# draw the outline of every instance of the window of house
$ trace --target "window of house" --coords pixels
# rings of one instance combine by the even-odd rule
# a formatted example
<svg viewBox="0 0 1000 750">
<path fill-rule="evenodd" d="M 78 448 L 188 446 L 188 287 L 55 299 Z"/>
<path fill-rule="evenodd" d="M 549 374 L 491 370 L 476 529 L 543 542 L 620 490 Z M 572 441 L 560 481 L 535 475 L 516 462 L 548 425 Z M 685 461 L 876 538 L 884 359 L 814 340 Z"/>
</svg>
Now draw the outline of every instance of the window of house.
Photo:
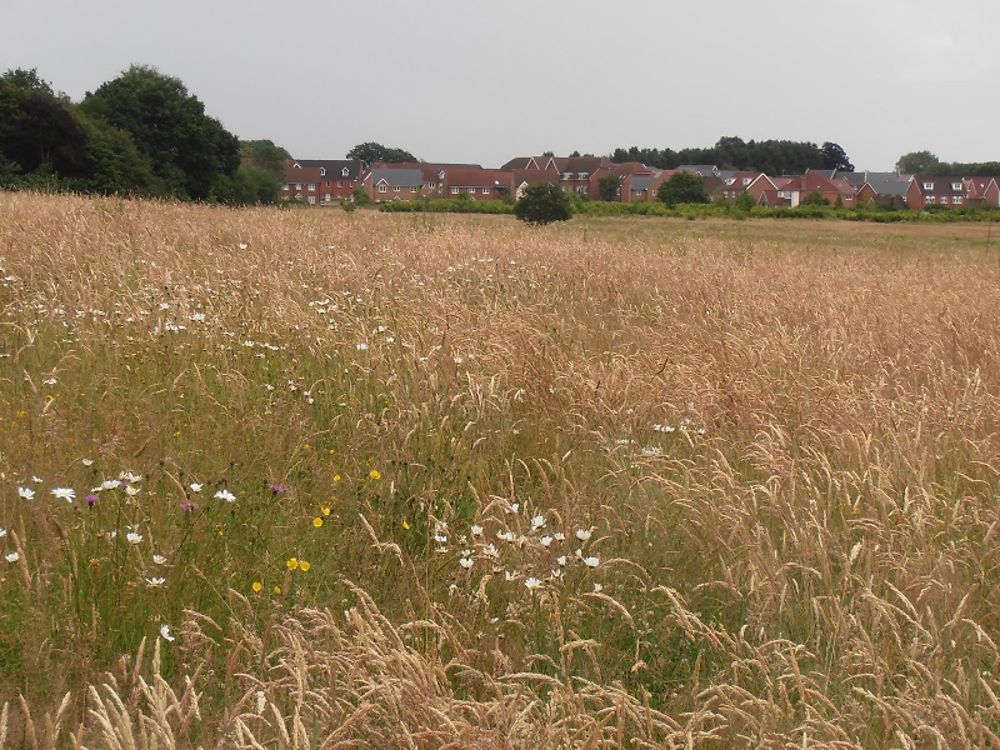
<svg viewBox="0 0 1000 750">
<path fill-rule="evenodd" d="M 735 178 L 726 178 L 725 183 L 727 186 L 731 185 L 735 182 Z"/>
<path fill-rule="evenodd" d="M 585 180 L 583 179 L 588 179 L 589 175 L 589 173 L 585 172 L 581 172 L 579 173 L 578 174 L 578 179 Z"/>
<path fill-rule="evenodd" d="M 295 183 L 295 189 L 296 191 L 300 191 L 302 188 L 302 184 L 300 183 Z"/>
<path fill-rule="evenodd" d="M 324 197 L 324 201 L 326 202 L 330 202 L 332 198 L 331 193 L 325 193 Z"/>
<path fill-rule="evenodd" d="M 300 191 L 295 194 L 295 199 L 298 200 L 302 200 L 303 197 Z"/>
<path fill-rule="evenodd" d="M 402 190 L 401 189 L 400 186 L 396 185 L 394 185 L 393 188 L 393 192 L 398 193 Z"/>
<path fill-rule="evenodd" d="M 744 177 L 742 181 L 742 182 L 744 186 L 748 186 L 752 181 L 752 179 L 748 177 Z"/>
<path fill-rule="evenodd" d="M 572 180 L 573 178 L 573 173 L 569 172 L 567 172 L 563 174 L 563 180 Z"/>
<path fill-rule="evenodd" d="M 957 191 L 961 191 L 962 189 L 962 183 L 958 182 L 953 182 L 952 185 L 952 190 Z"/>
<path fill-rule="evenodd" d="M 387 191 L 387 185 L 383 183 L 378 185 L 378 192 L 381 193 L 386 193 Z"/>
<path fill-rule="evenodd" d="M 287 183 L 285 183 L 284 188 L 285 191 L 287 191 L 291 190 L 291 184 Z"/>
<path fill-rule="evenodd" d="M 490 194 L 491 190 L 489 187 L 483 187 L 482 190 L 482 195 L 486 195 Z"/>
<path fill-rule="evenodd" d="M 311 205 L 315 205 L 316 201 L 316 200 L 315 196 L 309 196 L 308 199 L 308 203 Z"/>
<path fill-rule="evenodd" d="M 341 173 L 343 177 L 348 177 L 350 173 L 348 167 L 347 169 L 346 167 L 342 169 Z"/>
<path fill-rule="evenodd" d="M 577 186 L 576 188 L 576 192 L 581 194 L 585 193 L 587 189 L 586 186 Z"/>
<path fill-rule="evenodd" d="M 926 190 L 933 190 L 934 188 L 934 183 L 932 182 L 924 182 L 922 187 Z"/>
<path fill-rule="evenodd" d="M 935 196 L 931 195 L 927 196 L 926 200 L 928 204 L 932 204 L 936 203 Z"/>
<path fill-rule="evenodd" d="M 410 192 L 413 193 L 419 192 L 420 188 L 419 186 L 410 186 Z"/>
<path fill-rule="evenodd" d="M 437 186 L 435 182 L 429 182 L 428 185 L 428 189 L 431 190 L 435 190 Z"/>
<path fill-rule="evenodd" d="M 311 183 L 312 184 L 308 184 L 308 191 L 313 192 L 315 192 L 316 188 L 316 185 Z"/>
<path fill-rule="evenodd" d="M 458 195 L 460 190 L 458 186 L 452 186 L 450 190 L 451 194 L 454 195 Z"/>
<path fill-rule="evenodd" d="M 954 196 L 953 199 L 953 203 L 956 204 L 961 204 L 963 200 L 961 196 Z"/>
<path fill-rule="evenodd" d="M 320 174 L 321 176 L 325 176 L 326 175 L 326 171 L 324 167 L 320 167 Z"/>
<path fill-rule="evenodd" d="M 343 186 L 343 180 L 338 180 L 337 182 L 337 186 L 340 188 L 344 187 Z"/>
</svg>

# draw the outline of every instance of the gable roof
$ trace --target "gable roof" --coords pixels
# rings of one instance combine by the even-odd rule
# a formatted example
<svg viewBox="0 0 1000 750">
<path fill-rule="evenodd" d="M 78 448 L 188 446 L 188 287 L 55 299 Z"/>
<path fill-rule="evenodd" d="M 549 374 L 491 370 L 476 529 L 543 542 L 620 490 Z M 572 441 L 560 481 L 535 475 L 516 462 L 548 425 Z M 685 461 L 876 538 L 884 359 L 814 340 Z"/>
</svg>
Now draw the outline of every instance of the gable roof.
<svg viewBox="0 0 1000 750">
<path fill-rule="evenodd" d="M 371 173 L 372 186 L 384 181 L 390 186 L 411 187 L 421 187 L 423 184 L 423 175 L 421 169 L 405 168 L 372 168 Z"/>
<path fill-rule="evenodd" d="M 870 173 L 869 177 L 864 184 L 870 187 L 877 196 L 893 196 L 902 198 L 905 197 L 909 189 L 910 181 L 901 179 L 894 173 Z"/>
<path fill-rule="evenodd" d="M 971 177 L 965 179 L 966 185 L 970 198 L 979 200 L 984 199 L 991 185 L 997 182 L 994 177 Z"/>
<path fill-rule="evenodd" d="M 445 182 L 450 187 L 481 187 L 507 186 L 510 181 L 511 173 L 498 170 L 470 169 L 447 169 L 445 173 Z"/>
<path fill-rule="evenodd" d="M 700 176 L 709 176 L 716 175 L 720 172 L 716 165 L 689 165 L 679 165 L 675 170 L 686 172 Z"/>
<path fill-rule="evenodd" d="M 291 161 L 291 166 L 296 169 L 303 168 L 322 168 L 326 170 L 326 179 L 337 178 L 344 179 L 342 172 L 345 167 L 349 170 L 348 179 L 356 179 L 362 170 L 362 164 L 360 160 L 319 160 L 297 159 Z"/>
<path fill-rule="evenodd" d="M 289 165 L 284 169 L 283 182 L 288 183 L 312 184 L 317 183 L 324 179 L 318 167 L 308 168 L 296 168 Z"/>
<path fill-rule="evenodd" d="M 915 179 L 921 194 L 966 196 L 967 192 L 967 188 L 964 181 L 961 177 L 951 176 L 923 176 L 917 175 Z M 932 185 L 929 189 L 925 185 Z"/>
</svg>

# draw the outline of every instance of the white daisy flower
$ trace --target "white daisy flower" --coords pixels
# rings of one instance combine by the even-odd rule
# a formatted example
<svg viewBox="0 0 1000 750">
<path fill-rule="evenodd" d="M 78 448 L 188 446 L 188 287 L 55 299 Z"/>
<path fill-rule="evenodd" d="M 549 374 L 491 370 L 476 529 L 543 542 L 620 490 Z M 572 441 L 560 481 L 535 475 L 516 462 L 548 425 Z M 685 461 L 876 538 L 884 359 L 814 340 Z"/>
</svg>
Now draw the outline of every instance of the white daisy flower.
<svg viewBox="0 0 1000 750">
<path fill-rule="evenodd" d="M 470 532 L 473 537 L 479 537 L 483 535 L 484 529 L 482 525 L 474 524 L 470 528 Z"/>
<path fill-rule="evenodd" d="M 6 538 L 7 534 L 7 530 L 4 528 L 0 528 L 0 539 L 2 539 Z"/>
<path fill-rule="evenodd" d="M 164 556 L 159 554 L 153 554 L 152 559 L 153 563 L 157 565 L 162 565 L 166 563 L 168 559 Z"/>
<path fill-rule="evenodd" d="M 562 578 L 563 573 L 562 569 L 552 569 L 551 572 L 552 577 L 558 579 Z"/>
<path fill-rule="evenodd" d="M 194 493 L 200 493 L 202 490 L 204 485 L 201 483 L 189 483 L 189 489 Z"/>
<path fill-rule="evenodd" d="M 51 490 L 51 494 L 58 499 L 62 499 L 71 504 L 73 503 L 75 496 L 75 489 L 58 487 Z"/>
<path fill-rule="evenodd" d="M 364 342 L 358 342 L 356 345 L 356 350 L 360 351 L 364 351 L 368 350 L 369 346 L 368 343 Z"/>
<path fill-rule="evenodd" d="M 219 499 L 231 503 L 236 500 L 236 496 L 227 489 L 223 489 L 216 492 L 214 496 L 215 499 Z"/>
<path fill-rule="evenodd" d="M 34 475 L 31 477 L 31 481 L 36 484 L 40 484 L 44 481 L 39 477 Z"/>
<path fill-rule="evenodd" d="M 472 559 L 468 557 L 463 557 L 458 561 L 462 568 L 467 569 L 471 569 L 474 563 Z"/>
<path fill-rule="evenodd" d="M 536 531 L 544 527 L 546 523 L 545 517 L 541 515 L 535 515 L 531 521 L 531 525 L 532 531 Z"/>
<path fill-rule="evenodd" d="M 100 490 L 111 490 L 119 488 L 122 483 L 116 479 L 104 480 L 100 486 Z"/>
<path fill-rule="evenodd" d="M 147 585 L 147 586 L 153 588 L 162 586 L 165 582 L 166 579 L 163 577 L 148 577 L 144 579 Z"/>
<path fill-rule="evenodd" d="M 18 487 L 18 496 L 22 499 L 29 501 L 33 500 L 35 496 L 35 490 L 25 487 Z"/>
<path fill-rule="evenodd" d="M 586 566 L 592 568 L 596 568 L 600 563 L 599 557 L 594 556 L 590 556 L 582 559 Z"/>
<path fill-rule="evenodd" d="M 162 638 L 169 642 L 173 642 L 175 640 L 175 636 L 171 633 L 170 628 L 168 624 L 164 624 L 159 628 L 159 633 Z"/>
<path fill-rule="evenodd" d="M 499 557 L 499 552 L 495 545 L 491 544 L 487 544 L 483 549 L 483 555 L 488 558 L 495 559 Z"/>
<path fill-rule="evenodd" d="M 94 459 L 85 458 L 83 459 L 82 460 L 82 464 L 86 467 L 91 467 L 94 463 Z"/>
<path fill-rule="evenodd" d="M 555 540 L 559 542 L 561 542 L 565 540 L 565 533 L 561 532 L 556 532 L 554 535 Z"/>
<path fill-rule="evenodd" d="M 130 484 L 125 487 L 125 492 L 129 497 L 134 497 L 140 493 L 141 489 L 135 486 Z"/>
<path fill-rule="evenodd" d="M 575 533 L 576 538 L 581 541 L 586 541 L 590 539 L 592 534 L 591 530 L 581 529 L 577 529 Z"/>
<path fill-rule="evenodd" d="M 553 541 L 553 537 L 547 535 L 540 538 L 540 542 L 543 547 L 548 548 Z"/>
<path fill-rule="evenodd" d="M 524 584 L 528 590 L 533 592 L 538 589 L 542 586 L 542 582 L 537 578 L 533 577 L 530 577 L 525 580 Z"/>
<path fill-rule="evenodd" d="M 140 544 L 143 540 L 143 536 L 135 531 L 131 531 L 126 534 L 126 539 L 129 544 L 136 545 Z"/>
<path fill-rule="evenodd" d="M 603 585 L 599 583 L 595 582 L 593 585 L 593 590 L 595 593 L 599 593 L 603 591 Z"/>
<path fill-rule="evenodd" d="M 13 551 L 6 554 L 4 559 L 9 563 L 15 563 L 20 559 L 20 555 L 17 551 Z"/>
<path fill-rule="evenodd" d="M 134 473 L 130 471 L 125 471 L 120 474 L 119 479 L 130 484 L 134 484 L 139 482 L 143 479 L 142 475 Z"/>
</svg>

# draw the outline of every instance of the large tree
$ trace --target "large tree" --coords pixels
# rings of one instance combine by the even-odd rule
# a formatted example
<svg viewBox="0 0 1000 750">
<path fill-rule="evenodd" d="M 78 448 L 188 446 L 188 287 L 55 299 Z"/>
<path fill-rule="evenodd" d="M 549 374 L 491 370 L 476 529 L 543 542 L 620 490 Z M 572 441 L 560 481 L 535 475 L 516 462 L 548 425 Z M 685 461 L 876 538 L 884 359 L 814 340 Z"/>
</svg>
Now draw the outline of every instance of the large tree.
<svg viewBox="0 0 1000 750">
<path fill-rule="evenodd" d="M 853 172 L 855 168 L 848 158 L 847 154 L 842 147 L 838 144 L 830 142 L 826 142 L 821 146 L 821 151 L 823 163 L 823 168 L 827 170 L 837 170 L 843 172 Z"/>
<path fill-rule="evenodd" d="M 684 172 L 678 172 L 662 183 L 658 189 L 657 196 L 660 201 L 671 206 L 683 203 L 707 203 L 708 199 L 701 179 L 695 175 Z"/>
<path fill-rule="evenodd" d="M 162 74 L 153 67 L 133 66 L 117 77 L 86 96 L 80 107 L 84 112 L 130 134 L 140 151 L 150 160 L 153 170 L 166 194 L 200 200 L 210 198 L 219 177 L 233 178 L 240 163 L 238 140 L 222 126 L 218 120 L 207 115 L 203 103 L 190 93 L 179 79 Z"/>
<path fill-rule="evenodd" d="M 930 151 L 924 150 L 925 151 L 910 152 L 900 157 L 895 166 L 898 172 L 909 174 L 932 173 L 938 170 L 941 163 L 937 156 Z"/>
<path fill-rule="evenodd" d="M 250 161 L 253 166 L 263 169 L 273 174 L 278 178 L 282 177 L 284 170 L 283 162 L 291 160 L 291 156 L 287 150 L 275 144 L 270 140 L 240 140 L 240 157 Z"/>
<path fill-rule="evenodd" d="M 377 162 L 385 162 L 394 163 L 419 161 L 413 154 L 398 147 L 388 147 L 376 142 L 366 142 L 356 146 L 347 153 L 346 158 L 360 160 L 370 164 Z"/>
<path fill-rule="evenodd" d="M 614 201 L 618 199 L 621 185 L 621 177 L 614 175 L 607 175 L 598 179 L 598 191 L 599 199 L 603 201 Z"/>
</svg>

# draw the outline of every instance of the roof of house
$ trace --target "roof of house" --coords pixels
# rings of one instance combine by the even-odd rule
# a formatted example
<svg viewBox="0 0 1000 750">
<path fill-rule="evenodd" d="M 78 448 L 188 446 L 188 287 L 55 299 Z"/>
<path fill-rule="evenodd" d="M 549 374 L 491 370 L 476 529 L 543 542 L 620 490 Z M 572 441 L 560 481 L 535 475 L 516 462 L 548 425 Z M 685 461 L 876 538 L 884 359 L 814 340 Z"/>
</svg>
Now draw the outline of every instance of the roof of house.
<svg viewBox="0 0 1000 750">
<path fill-rule="evenodd" d="M 384 180 L 390 186 L 410 187 L 420 187 L 423 183 L 423 174 L 421 170 L 416 168 L 373 168 L 371 172 L 372 185 L 376 185 Z"/>
<path fill-rule="evenodd" d="M 511 178 L 511 173 L 500 170 L 470 169 L 453 169 L 445 170 L 445 182 L 450 187 L 492 187 L 496 185 L 508 186 Z"/>
<path fill-rule="evenodd" d="M 523 184 L 531 185 L 536 184 L 547 183 L 558 184 L 558 174 L 553 171 L 547 171 L 539 169 L 528 169 L 524 170 L 513 170 L 512 175 L 512 183 L 516 186 Z"/>
<path fill-rule="evenodd" d="M 703 176 L 717 175 L 720 171 L 716 165 L 679 165 L 676 170 Z"/>
<path fill-rule="evenodd" d="M 814 174 L 829 180 L 833 180 L 838 174 L 838 169 L 817 169 L 807 168 L 805 174 Z"/>
<path fill-rule="evenodd" d="M 945 195 L 955 195 L 962 196 L 966 195 L 968 191 L 965 182 L 961 177 L 951 176 L 924 176 L 920 175 L 915 177 L 919 189 L 922 194 Z"/>
<path fill-rule="evenodd" d="M 302 168 L 322 168 L 326 170 L 326 178 L 334 177 L 343 178 L 343 168 L 349 169 L 348 178 L 353 179 L 357 178 L 362 170 L 362 164 L 360 160 L 316 160 L 298 159 L 291 162 L 293 168 L 297 165 Z"/>
<path fill-rule="evenodd" d="M 649 188 L 650 184 L 656 180 L 656 176 L 649 174 L 651 175 L 636 175 L 631 178 L 629 185 L 632 192 L 640 192 Z"/>
<path fill-rule="evenodd" d="M 722 191 L 725 185 L 722 179 L 714 175 L 710 175 L 706 176 L 701 176 L 701 181 L 706 195 L 710 196 L 718 192 Z"/>
<path fill-rule="evenodd" d="M 591 173 L 610 162 L 604 157 L 553 157 L 553 161 L 560 172 L 565 173 L 569 172 L 574 173 Z"/>
<path fill-rule="evenodd" d="M 869 177 L 865 183 L 878 195 L 893 196 L 904 197 L 907 193 L 910 183 L 908 180 L 902 180 L 894 173 L 869 173 Z"/>
<path fill-rule="evenodd" d="M 289 165 L 284 169 L 283 181 L 286 183 L 296 183 L 309 184 L 318 183 L 323 179 L 319 167 L 307 168 L 294 168 Z"/>
<path fill-rule="evenodd" d="M 533 157 L 527 156 L 529 157 L 516 157 L 503 164 L 500 168 L 501 171 L 505 171 L 524 170 L 528 168 L 528 164 L 532 161 Z"/>
<path fill-rule="evenodd" d="M 985 198 L 986 193 L 991 183 L 995 183 L 996 179 L 992 177 L 971 177 L 965 179 L 966 184 L 968 191 L 970 197 L 974 199 L 981 199 Z"/>
<path fill-rule="evenodd" d="M 790 199 L 779 196 L 779 190 L 767 189 L 761 192 L 761 194 L 758 200 L 759 204 L 771 206 L 782 205 L 790 205 Z"/>
</svg>

